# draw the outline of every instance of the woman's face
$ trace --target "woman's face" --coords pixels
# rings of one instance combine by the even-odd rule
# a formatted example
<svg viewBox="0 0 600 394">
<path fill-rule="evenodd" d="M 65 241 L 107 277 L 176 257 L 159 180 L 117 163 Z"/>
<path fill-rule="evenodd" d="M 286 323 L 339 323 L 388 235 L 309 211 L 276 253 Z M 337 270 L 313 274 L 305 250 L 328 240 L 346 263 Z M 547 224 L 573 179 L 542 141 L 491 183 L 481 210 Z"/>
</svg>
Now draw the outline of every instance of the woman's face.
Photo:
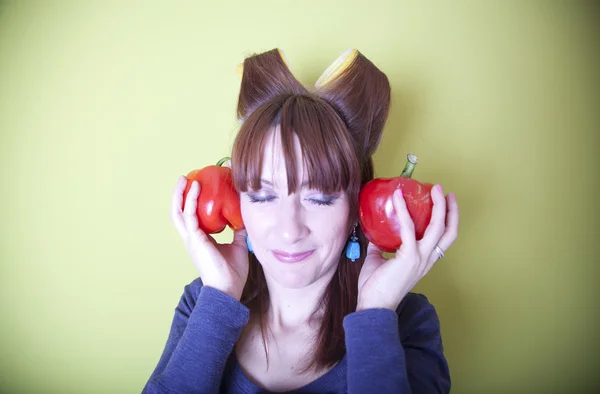
<svg viewBox="0 0 600 394">
<path fill-rule="evenodd" d="M 266 277 L 288 288 L 303 288 L 334 272 L 337 267 L 340 255 L 348 239 L 349 202 L 345 191 L 326 196 L 321 191 L 309 189 L 306 171 L 301 162 L 300 142 L 295 138 L 296 157 L 298 158 L 299 180 L 302 185 L 298 191 L 288 195 L 285 159 L 280 141 L 279 129 L 275 128 L 266 143 L 264 151 L 260 190 L 249 190 L 241 194 L 241 208 L 243 220 L 255 254 L 262 266 Z"/>
</svg>

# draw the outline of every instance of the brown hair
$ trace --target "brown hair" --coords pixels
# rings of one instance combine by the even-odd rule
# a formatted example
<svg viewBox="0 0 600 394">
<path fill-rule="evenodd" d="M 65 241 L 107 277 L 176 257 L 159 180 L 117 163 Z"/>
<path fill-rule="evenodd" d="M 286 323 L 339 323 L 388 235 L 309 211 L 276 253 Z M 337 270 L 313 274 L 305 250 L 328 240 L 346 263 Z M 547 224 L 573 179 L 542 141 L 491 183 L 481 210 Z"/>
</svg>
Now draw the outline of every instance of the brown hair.
<svg viewBox="0 0 600 394">
<path fill-rule="evenodd" d="M 294 147 L 294 136 L 298 137 L 302 153 L 302 160 L 307 169 L 309 186 L 329 193 L 346 190 L 350 202 L 349 235 L 358 218 L 358 197 L 361 186 L 372 179 L 374 174 L 371 156 L 379 143 L 389 111 L 390 87 L 387 77 L 358 51 L 352 51 L 349 65 L 310 93 L 291 73 L 280 50 L 274 49 L 245 59 L 238 103 L 238 116 L 243 123 L 234 143 L 232 154 L 233 183 L 239 192 L 260 188 L 262 157 L 267 136 L 275 126 L 280 126 L 280 135 L 285 157 L 289 193 L 294 192 L 299 185 Z M 315 346 L 303 370 L 318 370 L 332 366 L 344 357 L 346 351 L 343 324 L 343 318 L 357 308 L 358 276 L 363 263 L 368 242 L 357 225 L 357 233 L 362 252 L 358 261 L 351 262 L 342 250 L 337 269 L 322 298 L 321 304 L 314 312 L 324 311 L 322 323 L 315 340 Z M 264 318 L 269 296 L 262 268 L 254 254 L 249 253 L 249 276 L 242 295 L 242 302 L 260 317 L 261 330 L 266 351 Z"/>
</svg>

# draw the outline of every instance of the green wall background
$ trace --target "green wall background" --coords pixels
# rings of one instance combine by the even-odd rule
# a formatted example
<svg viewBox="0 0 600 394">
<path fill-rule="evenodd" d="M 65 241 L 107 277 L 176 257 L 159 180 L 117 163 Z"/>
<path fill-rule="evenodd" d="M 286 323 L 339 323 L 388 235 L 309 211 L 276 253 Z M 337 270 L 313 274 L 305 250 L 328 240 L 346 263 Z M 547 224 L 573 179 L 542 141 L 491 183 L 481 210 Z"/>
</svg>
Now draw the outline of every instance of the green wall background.
<svg viewBox="0 0 600 394">
<path fill-rule="evenodd" d="M 239 84 L 236 66 L 249 53 L 282 47 L 298 79 L 312 85 L 324 69 L 348 47 L 356 47 L 388 74 L 394 91 L 391 117 L 375 160 L 378 176 L 398 175 L 409 152 L 420 156 L 415 178 L 440 184 L 457 195 L 461 210 L 460 236 L 452 248 L 415 290 L 426 294 L 438 309 L 455 393 L 581 393 L 591 389 L 598 366 L 598 218 L 599 120 L 597 115 L 600 62 L 596 35 L 599 7 L 592 2 L 532 1 L 415 2 L 411 1 L 255 1 L 186 2 L 0 2 L 0 243 L 0 389 L 12 393 L 140 393 L 162 351 L 182 288 L 198 275 L 169 219 L 169 201 L 178 176 L 227 156 L 236 132 L 235 108 Z M 229 231 L 218 238 L 229 240 Z"/>
</svg>

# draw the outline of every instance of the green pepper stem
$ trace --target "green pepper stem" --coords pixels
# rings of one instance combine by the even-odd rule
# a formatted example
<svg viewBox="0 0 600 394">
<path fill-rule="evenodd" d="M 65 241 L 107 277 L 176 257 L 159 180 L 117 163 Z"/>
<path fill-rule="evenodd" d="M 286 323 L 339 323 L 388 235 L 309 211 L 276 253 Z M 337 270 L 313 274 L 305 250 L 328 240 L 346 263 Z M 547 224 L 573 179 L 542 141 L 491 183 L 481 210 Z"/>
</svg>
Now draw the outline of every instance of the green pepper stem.
<svg viewBox="0 0 600 394">
<path fill-rule="evenodd" d="M 223 158 L 217 162 L 216 166 L 221 166 L 230 159 L 229 157 L 225 157 Z"/>
<path fill-rule="evenodd" d="M 414 170 L 417 163 L 417 156 L 412 154 L 408 154 L 407 157 L 407 162 L 400 176 L 402 177 L 411 178 L 412 175 Z"/>
</svg>

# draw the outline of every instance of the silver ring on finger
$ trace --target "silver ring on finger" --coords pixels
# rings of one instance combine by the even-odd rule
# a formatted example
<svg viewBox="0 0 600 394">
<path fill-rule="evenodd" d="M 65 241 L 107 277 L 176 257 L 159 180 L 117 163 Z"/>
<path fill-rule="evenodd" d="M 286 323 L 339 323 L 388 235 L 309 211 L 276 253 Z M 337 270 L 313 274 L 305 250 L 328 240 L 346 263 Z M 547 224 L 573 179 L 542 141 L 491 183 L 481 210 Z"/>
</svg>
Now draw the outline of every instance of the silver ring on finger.
<svg viewBox="0 0 600 394">
<path fill-rule="evenodd" d="M 445 258 L 444 257 L 444 253 L 442 249 L 437 245 L 436 245 L 434 250 L 436 251 L 439 257 L 439 259 Z"/>
</svg>

